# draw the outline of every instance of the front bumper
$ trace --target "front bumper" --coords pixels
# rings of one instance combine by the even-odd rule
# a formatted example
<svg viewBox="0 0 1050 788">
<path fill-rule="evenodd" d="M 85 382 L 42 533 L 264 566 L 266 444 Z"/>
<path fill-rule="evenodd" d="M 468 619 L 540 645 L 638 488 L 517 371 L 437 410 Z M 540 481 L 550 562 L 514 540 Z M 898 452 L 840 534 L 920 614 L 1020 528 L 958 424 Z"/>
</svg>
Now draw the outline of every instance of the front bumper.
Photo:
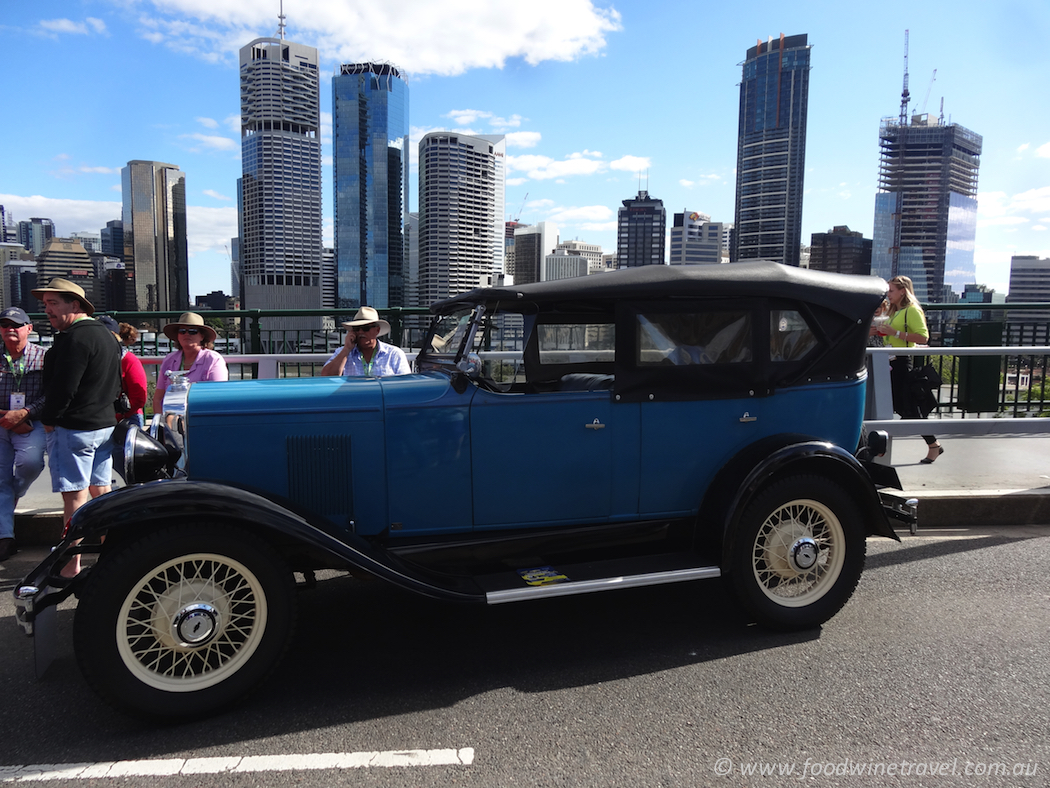
<svg viewBox="0 0 1050 788">
<path fill-rule="evenodd" d="M 906 498 L 901 494 L 885 488 L 878 490 L 884 513 L 889 520 L 901 523 L 908 527 L 912 535 L 916 534 L 918 519 L 917 512 L 918 498 Z"/>
<path fill-rule="evenodd" d="M 75 578 L 61 577 L 61 570 L 76 554 L 92 551 L 96 549 L 82 544 L 75 544 L 69 540 L 63 540 L 15 587 L 14 594 L 15 611 L 17 623 L 28 636 L 34 636 L 36 620 L 42 612 L 59 604 L 75 592 L 83 583 L 89 569 L 82 570 Z"/>
</svg>

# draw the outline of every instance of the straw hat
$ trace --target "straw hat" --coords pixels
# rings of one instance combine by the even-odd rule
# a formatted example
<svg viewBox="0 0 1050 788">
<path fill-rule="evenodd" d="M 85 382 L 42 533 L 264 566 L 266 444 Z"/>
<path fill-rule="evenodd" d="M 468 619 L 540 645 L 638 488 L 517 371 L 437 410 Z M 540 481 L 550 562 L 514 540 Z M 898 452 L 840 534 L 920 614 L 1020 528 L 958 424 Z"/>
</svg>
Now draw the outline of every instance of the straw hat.
<svg viewBox="0 0 1050 788">
<path fill-rule="evenodd" d="M 351 321 L 342 323 L 344 327 L 351 328 L 356 326 L 365 325 L 376 323 L 381 327 L 377 336 L 384 336 L 390 333 L 391 327 L 389 322 L 380 318 L 376 309 L 368 306 L 362 306 Z"/>
<path fill-rule="evenodd" d="M 170 323 L 165 326 L 162 332 L 170 339 L 177 342 L 179 328 L 197 328 L 202 335 L 202 342 L 214 342 L 217 336 L 217 332 L 211 327 L 206 325 L 203 318 L 199 314 L 192 312 L 186 312 L 181 315 L 179 321 Z"/>
<path fill-rule="evenodd" d="M 39 300 L 43 300 L 43 294 L 49 292 L 62 293 L 74 296 L 83 305 L 86 315 L 92 315 L 95 310 L 92 304 L 86 299 L 84 289 L 78 285 L 64 278 L 56 277 L 45 287 L 32 290 L 31 294 Z"/>
</svg>

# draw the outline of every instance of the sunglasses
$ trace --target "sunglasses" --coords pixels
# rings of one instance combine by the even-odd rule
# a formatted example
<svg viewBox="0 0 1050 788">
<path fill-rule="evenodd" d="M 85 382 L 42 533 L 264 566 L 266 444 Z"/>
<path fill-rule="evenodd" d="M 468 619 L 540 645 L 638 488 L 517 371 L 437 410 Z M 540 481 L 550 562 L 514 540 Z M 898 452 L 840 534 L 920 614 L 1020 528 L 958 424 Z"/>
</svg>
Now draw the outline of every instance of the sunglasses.
<svg viewBox="0 0 1050 788">
<path fill-rule="evenodd" d="M 178 334 L 183 335 L 187 334 L 190 335 L 197 335 L 199 332 L 199 330 L 194 328 L 186 329 L 188 328 L 178 328 Z"/>
<path fill-rule="evenodd" d="M 353 327 L 353 330 L 358 333 L 364 333 L 378 327 L 378 324 L 370 324 L 372 325 L 361 326 L 357 326 Z"/>
<path fill-rule="evenodd" d="M 7 320 L 3 320 L 5 321 L 0 321 L 0 328 L 7 329 L 17 329 L 23 327 L 24 324 L 15 323 Z"/>
</svg>

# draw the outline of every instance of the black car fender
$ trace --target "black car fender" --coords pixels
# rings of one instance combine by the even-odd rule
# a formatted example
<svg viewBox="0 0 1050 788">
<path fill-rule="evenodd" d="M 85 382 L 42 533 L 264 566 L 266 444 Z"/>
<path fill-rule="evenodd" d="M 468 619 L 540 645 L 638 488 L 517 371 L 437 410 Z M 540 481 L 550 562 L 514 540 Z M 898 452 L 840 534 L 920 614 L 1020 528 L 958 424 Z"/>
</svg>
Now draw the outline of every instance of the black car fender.
<svg viewBox="0 0 1050 788">
<path fill-rule="evenodd" d="M 707 530 L 704 537 L 698 533 L 698 539 L 705 539 L 710 547 L 712 538 L 716 538 L 724 560 L 732 548 L 732 540 L 746 505 L 762 488 L 789 474 L 810 473 L 830 478 L 842 485 L 859 504 L 864 517 L 865 532 L 870 536 L 882 536 L 899 541 L 885 513 L 877 488 L 861 463 L 845 449 L 828 442 L 802 435 L 787 434 L 772 436 L 746 447 L 722 467 L 709 487 L 700 507 L 699 525 Z"/>
<path fill-rule="evenodd" d="M 329 521 L 276 496 L 246 487 L 216 482 L 176 479 L 149 482 L 120 489 L 93 501 L 74 515 L 66 543 L 81 539 L 87 542 L 100 542 L 102 537 L 117 544 L 143 530 L 178 522 L 209 522 L 220 528 L 225 524 L 234 525 L 270 542 L 283 555 L 288 556 L 294 568 L 358 568 L 410 590 L 432 597 L 455 601 L 484 601 L 484 593 L 463 578 L 431 573 L 405 561 L 349 531 L 340 531 Z"/>
</svg>

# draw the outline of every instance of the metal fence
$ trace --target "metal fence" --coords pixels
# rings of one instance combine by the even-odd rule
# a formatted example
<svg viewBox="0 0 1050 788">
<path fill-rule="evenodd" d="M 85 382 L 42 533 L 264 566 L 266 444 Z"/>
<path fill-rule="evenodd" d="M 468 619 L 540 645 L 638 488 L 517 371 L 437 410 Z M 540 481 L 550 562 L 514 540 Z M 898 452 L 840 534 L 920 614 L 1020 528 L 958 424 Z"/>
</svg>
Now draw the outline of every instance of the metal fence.
<svg viewBox="0 0 1050 788">
<path fill-rule="evenodd" d="M 945 382 L 939 391 L 940 406 L 930 418 L 955 421 L 1019 419 L 1050 414 L 1045 382 L 1050 364 L 1050 345 L 1018 345 L 1018 340 L 1033 337 L 1050 342 L 1050 319 L 1042 320 L 1050 304 L 924 304 L 932 324 L 941 328 L 932 341 L 943 346 L 903 351 L 883 348 L 870 349 L 872 359 L 870 423 L 885 424 L 894 419 L 889 394 L 888 357 L 894 353 L 915 356 L 916 363 L 932 362 Z M 316 376 L 329 355 L 343 345 L 346 330 L 340 324 L 353 316 L 324 310 L 226 310 L 199 313 L 219 332 L 215 348 L 226 357 L 231 379 Z M 152 385 L 160 360 L 174 347 L 161 330 L 166 323 L 178 320 L 182 312 L 109 312 L 116 320 L 134 325 L 141 331 L 135 350 L 146 367 Z M 388 340 L 414 357 L 429 323 L 429 310 L 417 308 L 391 308 L 377 310 L 392 326 Z M 893 434 L 918 434 L 918 425 L 897 422 Z M 46 331 L 46 316 L 32 315 L 35 323 Z M 283 327 L 290 322 L 300 323 L 299 327 Z M 971 424 L 965 428 L 968 433 L 979 425 Z M 1024 320 L 1025 312 L 1035 319 Z"/>
</svg>

